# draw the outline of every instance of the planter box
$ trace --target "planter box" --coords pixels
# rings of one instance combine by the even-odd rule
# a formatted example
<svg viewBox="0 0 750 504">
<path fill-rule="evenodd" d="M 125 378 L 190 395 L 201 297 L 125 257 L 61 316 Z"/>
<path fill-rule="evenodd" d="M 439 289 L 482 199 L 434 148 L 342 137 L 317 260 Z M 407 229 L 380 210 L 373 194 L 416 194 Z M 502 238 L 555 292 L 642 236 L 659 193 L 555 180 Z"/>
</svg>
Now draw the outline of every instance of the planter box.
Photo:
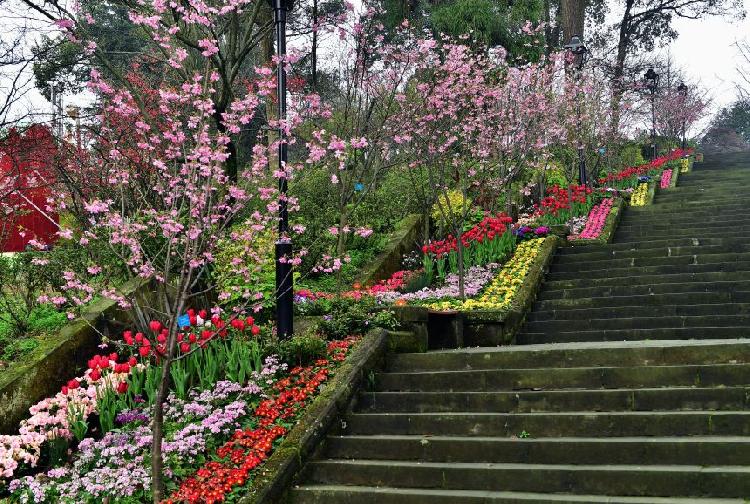
<svg viewBox="0 0 750 504">
<path fill-rule="evenodd" d="M 695 160 L 691 155 L 691 157 L 683 158 L 681 161 L 681 165 L 680 172 L 683 173 L 687 173 L 691 171 L 692 171 L 693 165 Z"/>
<path fill-rule="evenodd" d="M 421 341 L 427 341 L 428 348 L 437 348 L 438 340 L 450 344 L 449 348 L 481 346 L 494 346 L 514 344 L 515 335 L 524 323 L 527 314 L 533 304 L 546 272 L 557 248 L 563 241 L 556 236 L 547 236 L 509 308 L 502 310 L 488 310 L 460 312 L 453 314 L 457 321 L 460 317 L 461 334 L 457 333 L 459 324 L 443 328 L 440 333 L 454 331 L 452 340 L 438 334 L 433 339 L 432 325 L 436 320 L 434 316 L 430 318 L 430 312 L 427 308 L 413 306 L 395 307 L 396 316 L 406 329 L 415 333 Z"/>
<path fill-rule="evenodd" d="M 680 170 L 673 170 L 669 188 L 674 188 L 677 186 L 679 177 L 680 177 Z"/>
<path fill-rule="evenodd" d="M 659 182 L 653 179 L 648 183 L 648 188 L 645 203 L 638 206 L 647 206 L 652 204 L 654 200 L 657 186 Z M 632 193 L 630 196 L 630 206 L 632 206 Z"/>
<path fill-rule="evenodd" d="M 582 246 L 594 244 L 604 244 L 611 243 L 625 207 L 625 203 L 624 199 L 620 197 L 616 197 L 614 202 L 606 219 L 605 224 L 599 237 L 592 239 L 569 239 L 568 242 L 571 246 Z"/>
</svg>

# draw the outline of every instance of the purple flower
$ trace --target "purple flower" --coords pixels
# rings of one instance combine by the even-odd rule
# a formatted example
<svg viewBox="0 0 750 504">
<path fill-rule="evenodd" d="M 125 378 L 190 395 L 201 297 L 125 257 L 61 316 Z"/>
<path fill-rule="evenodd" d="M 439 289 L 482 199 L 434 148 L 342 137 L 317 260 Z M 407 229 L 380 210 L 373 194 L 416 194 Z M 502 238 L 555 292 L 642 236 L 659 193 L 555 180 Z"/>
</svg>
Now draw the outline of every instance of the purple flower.
<svg viewBox="0 0 750 504">
<path fill-rule="evenodd" d="M 116 416 L 116 420 L 119 424 L 123 425 L 135 422 L 148 422 L 149 416 L 143 411 L 134 409 L 132 410 L 125 410 L 120 413 Z"/>
</svg>

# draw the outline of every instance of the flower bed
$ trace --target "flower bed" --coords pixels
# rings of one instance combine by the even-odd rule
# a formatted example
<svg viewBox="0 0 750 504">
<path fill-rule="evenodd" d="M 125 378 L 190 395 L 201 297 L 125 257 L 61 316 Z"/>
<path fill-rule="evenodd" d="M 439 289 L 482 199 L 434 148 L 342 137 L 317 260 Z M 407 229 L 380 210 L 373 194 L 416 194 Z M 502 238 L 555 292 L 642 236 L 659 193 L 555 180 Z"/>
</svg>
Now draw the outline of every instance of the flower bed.
<svg viewBox="0 0 750 504">
<path fill-rule="evenodd" d="M 645 175 L 656 175 L 661 168 L 667 163 L 678 160 L 692 153 L 692 149 L 683 150 L 677 149 L 668 154 L 657 158 L 645 164 L 638 166 L 626 168 L 616 173 L 612 173 L 606 177 L 599 180 L 600 184 L 612 184 L 618 188 L 623 189 L 629 187 L 634 187 L 638 182 L 638 178 Z"/>
<path fill-rule="evenodd" d="M 647 182 L 640 182 L 639 184 L 633 193 L 630 200 L 630 206 L 637 207 L 646 205 L 650 203 L 650 199 L 649 195 L 650 191 L 650 184 Z"/>
<path fill-rule="evenodd" d="M 672 177 L 673 169 L 665 169 L 662 173 L 660 180 L 660 189 L 666 189 L 671 187 L 672 181 Z"/>
<path fill-rule="evenodd" d="M 357 338 L 349 338 L 329 342 L 324 356 L 310 365 L 289 370 L 274 356 L 261 361 L 252 319 L 235 319 L 228 325 L 215 317 L 196 337 L 183 340 L 183 345 L 195 344 L 198 348 L 173 368 L 174 390 L 165 404 L 164 475 L 174 502 L 216 502 L 235 499 L 238 494 L 232 491 L 246 484 L 295 421 L 297 416 L 344 359 Z M 8 487 L 14 499 L 24 502 L 142 502 L 150 500 L 151 393 L 148 384 L 161 371 L 151 358 L 159 349 L 162 328 L 154 325 L 155 341 L 152 345 L 145 335 L 126 332 L 124 337 L 143 358 L 124 357 L 114 354 L 92 358 L 83 376 L 72 380 L 57 394 L 32 408 L 32 417 L 24 422 L 18 436 L 3 437 L 2 465 L 5 483 L 14 476 Z M 206 333 L 219 333 L 221 337 L 200 339 Z"/>
<path fill-rule="evenodd" d="M 466 300 L 454 299 L 426 304 L 428 308 L 439 311 L 454 310 L 462 311 L 479 310 L 502 310 L 508 308 L 512 301 L 514 296 L 528 273 L 529 267 L 536 257 L 544 241 L 544 238 L 535 238 L 519 244 L 512 258 L 507 262 L 480 296 Z"/>
<path fill-rule="evenodd" d="M 614 199 L 612 198 L 606 198 L 593 207 L 589 214 L 583 229 L 580 234 L 569 236 L 569 239 L 595 239 L 600 236 L 604 228 L 608 216 L 612 208 Z"/>
</svg>

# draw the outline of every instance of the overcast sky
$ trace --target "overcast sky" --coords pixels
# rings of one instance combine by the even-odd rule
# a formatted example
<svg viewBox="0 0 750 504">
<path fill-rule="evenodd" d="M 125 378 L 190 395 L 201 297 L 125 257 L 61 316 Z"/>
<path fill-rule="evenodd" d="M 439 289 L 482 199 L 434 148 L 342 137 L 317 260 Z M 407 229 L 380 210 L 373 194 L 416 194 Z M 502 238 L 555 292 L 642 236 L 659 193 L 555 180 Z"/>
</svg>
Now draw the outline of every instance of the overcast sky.
<svg viewBox="0 0 750 504">
<path fill-rule="evenodd" d="M 731 102 L 735 96 L 735 85 L 739 79 L 737 67 L 740 62 L 737 49 L 733 45 L 739 40 L 746 40 L 750 35 L 750 19 L 739 21 L 733 21 L 723 18 L 710 18 L 697 21 L 693 20 L 677 19 L 674 25 L 680 36 L 667 48 L 659 49 L 662 54 L 670 53 L 677 64 L 684 69 L 694 79 L 699 81 L 711 92 L 714 110 Z M 51 113 L 51 106 L 39 93 L 32 91 L 26 104 L 43 113 Z M 744 0 L 746 9 L 750 12 L 750 0 Z M 66 104 L 76 101 L 68 97 Z"/>
<path fill-rule="evenodd" d="M 673 42 L 669 50 L 676 62 L 693 78 L 701 81 L 703 85 L 709 89 L 714 101 L 714 107 L 722 106 L 732 102 L 736 95 L 735 86 L 739 79 L 737 68 L 741 63 L 737 50 L 734 46 L 735 42 L 747 39 L 750 35 L 750 18 L 740 21 L 732 21 L 722 18 L 707 18 L 700 21 L 680 19 L 673 24 L 679 33 L 678 39 Z M 750 0 L 744 0 L 746 11 L 750 12 Z"/>
</svg>

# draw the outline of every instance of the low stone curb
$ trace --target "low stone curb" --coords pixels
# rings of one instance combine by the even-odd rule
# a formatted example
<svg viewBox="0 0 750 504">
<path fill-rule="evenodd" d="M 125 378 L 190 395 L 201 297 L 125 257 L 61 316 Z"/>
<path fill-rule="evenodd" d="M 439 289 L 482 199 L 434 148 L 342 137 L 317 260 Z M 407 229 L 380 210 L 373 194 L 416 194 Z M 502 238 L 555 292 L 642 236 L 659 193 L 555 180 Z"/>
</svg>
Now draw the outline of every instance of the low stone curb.
<svg viewBox="0 0 750 504">
<path fill-rule="evenodd" d="M 382 365 L 387 347 L 388 332 L 383 329 L 372 329 L 357 345 L 319 395 L 306 409 L 300 420 L 266 461 L 253 481 L 246 495 L 238 501 L 242 504 L 267 504 L 283 502 L 286 493 L 290 488 L 296 475 L 311 456 L 339 417 L 346 412 L 354 396 L 367 378 L 370 371 Z"/>
<path fill-rule="evenodd" d="M 569 245 L 574 246 L 599 245 L 611 243 L 625 207 L 625 203 L 623 199 L 617 196 L 606 219 L 605 224 L 599 237 L 591 239 L 582 239 L 580 238 L 567 240 Z"/>
</svg>

